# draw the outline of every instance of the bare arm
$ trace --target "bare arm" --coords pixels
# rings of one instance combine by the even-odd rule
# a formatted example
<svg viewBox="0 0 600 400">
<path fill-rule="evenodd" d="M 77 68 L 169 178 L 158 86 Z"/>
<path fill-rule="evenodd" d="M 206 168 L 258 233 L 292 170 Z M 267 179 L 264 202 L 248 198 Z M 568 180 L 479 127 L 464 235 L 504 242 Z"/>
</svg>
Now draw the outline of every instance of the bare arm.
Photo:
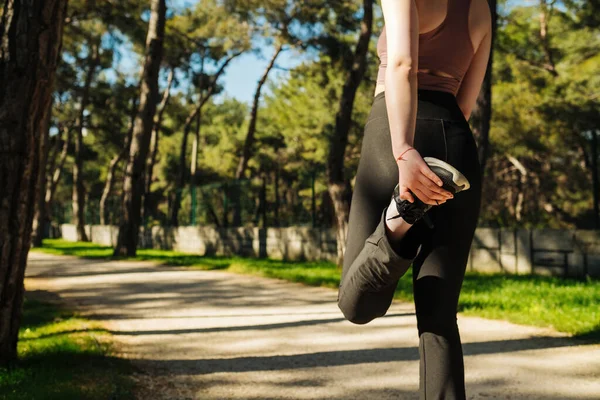
<svg viewBox="0 0 600 400">
<path fill-rule="evenodd" d="M 387 42 L 387 65 L 385 78 L 386 104 L 392 142 L 392 149 L 395 159 L 413 144 L 417 105 L 417 83 L 419 23 L 416 5 L 414 0 L 382 0 L 382 7 L 386 30 Z"/>
<path fill-rule="evenodd" d="M 476 10 L 482 17 L 478 19 L 482 23 L 482 28 L 486 31 L 475 53 L 471 63 L 463 79 L 456 97 L 459 105 L 467 121 L 469 119 L 476 102 L 478 96 L 484 79 L 491 50 L 491 41 L 492 37 L 491 26 L 491 14 L 486 1 L 485 3 L 480 10 Z"/>
<path fill-rule="evenodd" d="M 435 206 L 438 200 L 444 201 L 452 196 L 449 192 L 441 188 L 442 182 L 437 175 L 433 173 L 416 150 L 405 152 L 413 146 L 417 109 L 417 86 L 419 23 L 417 8 L 415 0 L 381 0 L 382 7 L 386 30 L 387 42 L 387 66 L 385 76 L 385 99 L 392 145 L 392 151 L 395 159 L 404 154 L 401 160 L 397 160 L 399 176 L 400 198 L 413 202 L 414 198 L 411 192 L 424 202 Z"/>
</svg>

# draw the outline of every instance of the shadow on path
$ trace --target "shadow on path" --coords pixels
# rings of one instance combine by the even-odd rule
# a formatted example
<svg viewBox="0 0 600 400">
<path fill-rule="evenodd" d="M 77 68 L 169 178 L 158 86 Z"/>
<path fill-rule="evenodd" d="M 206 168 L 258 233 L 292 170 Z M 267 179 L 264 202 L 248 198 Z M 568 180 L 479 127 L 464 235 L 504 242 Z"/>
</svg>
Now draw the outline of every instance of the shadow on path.
<svg viewBox="0 0 600 400">
<path fill-rule="evenodd" d="M 267 330 L 298 327 L 343 322 L 347 320 L 343 317 L 341 318 L 320 319 L 295 321 L 279 323 L 238 326 L 214 327 L 209 328 L 191 329 L 160 330 L 128 331 L 112 331 L 111 333 L 115 335 L 131 335 L 135 336 L 140 335 L 152 335 L 175 334 L 202 333 L 227 332 L 250 330 Z M 399 316 L 410 316 L 415 314 L 413 313 L 398 313 L 389 315 L 386 317 Z"/>
<path fill-rule="evenodd" d="M 225 372 L 272 371 L 276 370 L 323 367 L 330 367 L 357 364 L 408 361 L 419 361 L 418 347 L 394 347 L 392 348 L 384 348 L 349 350 L 286 355 L 203 359 L 193 360 L 143 360 L 158 368 L 173 371 L 178 371 L 185 374 L 205 374 Z M 567 338 L 545 337 L 536 337 L 535 340 L 527 339 L 504 340 L 469 343 L 463 344 L 464 356 L 472 356 L 484 354 L 492 354 L 540 349 L 567 347 L 573 345 Z"/>
<path fill-rule="evenodd" d="M 28 268 L 28 277 L 73 302 L 92 319 L 106 321 L 112 332 L 126 347 L 126 355 L 148 375 L 149 396 L 155 400 L 192 398 L 213 399 L 292 399 L 301 390 L 305 399 L 388 399 L 419 400 L 414 388 L 417 381 L 419 353 L 415 342 L 417 331 L 413 304 L 395 304 L 387 316 L 366 327 L 355 326 L 345 320 L 336 306 L 336 291 L 219 271 L 206 271 L 157 266 L 141 262 L 112 262 L 55 257 L 51 262 L 43 258 L 32 262 Z M 582 346 L 582 342 L 566 337 L 553 337 L 551 332 L 497 322 L 464 317 L 469 320 L 470 331 L 462 345 L 466 361 L 477 367 L 468 384 L 471 399 L 593 400 L 589 395 L 596 387 L 597 347 Z M 156 398 L 155 380 L 165 382 L 173 391 Z M 188 387 L 192 397 L 174 395 L 182 387 Z M 399 370 L 410 375 L 410 379 L 400 375 Z M 525 353 L 526 350 L 544 350 L 548 351 Z M 487 336 L 487 341 L 473 342 Z"/>
</svg>

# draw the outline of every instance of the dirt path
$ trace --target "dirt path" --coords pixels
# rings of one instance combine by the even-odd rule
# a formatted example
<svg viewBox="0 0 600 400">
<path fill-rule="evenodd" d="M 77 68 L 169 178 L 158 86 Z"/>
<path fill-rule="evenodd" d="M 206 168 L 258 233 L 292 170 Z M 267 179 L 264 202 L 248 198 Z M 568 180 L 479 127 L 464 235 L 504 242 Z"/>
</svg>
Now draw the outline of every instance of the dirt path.
<svg viewBox="0 0 600 400">
<path fill-rule="evenodd" d="M 157 266 L 147 262 L 102 262 L 30 253 L 25 289 L 52 291 L 73 304 L 88 318 L 102 320 L 122 345 L 124 355 L 146 372 L 136 375 L 145 388 L 139 398 L 156 400 L 295 399 L 418 399 L 418 339 L 413 304 L 395 302 L 387 316 L 364 326 L 354 325 L 344 320 L 336 305 L 336 291 L 280 281 L 221 272 Z M 505 322 L 459 316 L 465 361 L 468 399 L 537 399 L 541 400 L 600 399 L 600 345 L 585 345 L 550 330 L 516 325 Z"/>
</svg>

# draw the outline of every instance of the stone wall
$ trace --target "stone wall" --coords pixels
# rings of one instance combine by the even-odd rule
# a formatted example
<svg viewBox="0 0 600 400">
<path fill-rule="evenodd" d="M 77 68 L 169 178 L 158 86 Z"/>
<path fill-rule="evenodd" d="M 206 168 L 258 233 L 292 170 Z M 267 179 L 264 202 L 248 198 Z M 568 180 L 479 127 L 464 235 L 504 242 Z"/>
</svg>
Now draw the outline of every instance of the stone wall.
<svg viewBox="0 0 600 400">
<path fill-rule="evenodd" d="M 554 230 L 548 229 L 538 230 L 477 228 L 467 266 L 468 270 L 484 272 L 503 272 L 515 274 L 539 274 L 575 277 L 579 278 L 585 276 L 600 277 L 600 231 L 580 230 Z M 268 257 L 276 259 L 303 260 L 325 260 L 334 261 L 336 257 L 336 238 L 334 229 L 316 229 L 304 227 L 269 228 L 242 228 L 182 227 L 174 229 L 154 227 L 140 232 L 140 246 L 145 248 L 168 249 L 204 255 L 239 255 L 253 257 Z M 94 225 L 85 227 L 91 242 L 110 246 L 116 244 L 117 234 L 117 227 Z M 76 233 L 74 225 L 66 224 L 61 226 L 61 235 L 65 240 L 76 241 Z"/>
<path fill-rule="evenodd" d="M 478 228 L 472 246 L 468 264 L 470 270 L 490 272 L 504 272 L 519 274 L 527 274 L 532 273 L 546 275 L 581 277 L 588 275 L 595 277 L 600 277 L 600 231 L 543 229 L 535 230 Z"/>
</svg>

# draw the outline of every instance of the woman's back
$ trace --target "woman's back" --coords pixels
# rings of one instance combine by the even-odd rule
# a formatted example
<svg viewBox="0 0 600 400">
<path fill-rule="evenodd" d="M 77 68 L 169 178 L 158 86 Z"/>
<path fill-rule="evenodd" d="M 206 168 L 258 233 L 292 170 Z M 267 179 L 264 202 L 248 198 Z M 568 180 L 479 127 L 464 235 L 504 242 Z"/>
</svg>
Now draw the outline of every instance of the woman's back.
<svg viewBox="0 0 600 400">
<path fill-rule="evenodd" d="M 481 41 L 476 28 L 470 20 L 478 18 L 471 11 L 471 3 L 479 0 L 449 0 L 438 2 L 437 6 L 429 0 L 426 6 L 423 1 L 419 9 L 419 17 L 420 25 L 426 29 L 432 28 L 419 34 L 418 85 L 420 89 L 437 90 L 457 94 L 463 79 L 471 63 L 475 51 L 474 44 Z M 387 45 L 385 25 L 377 43 L 377 50 L 380 61 L 380 65 L 377 78 L 378 85 L 383 85 L 385 81 L 385 72 L 387 65 Z"/>
</svg>

